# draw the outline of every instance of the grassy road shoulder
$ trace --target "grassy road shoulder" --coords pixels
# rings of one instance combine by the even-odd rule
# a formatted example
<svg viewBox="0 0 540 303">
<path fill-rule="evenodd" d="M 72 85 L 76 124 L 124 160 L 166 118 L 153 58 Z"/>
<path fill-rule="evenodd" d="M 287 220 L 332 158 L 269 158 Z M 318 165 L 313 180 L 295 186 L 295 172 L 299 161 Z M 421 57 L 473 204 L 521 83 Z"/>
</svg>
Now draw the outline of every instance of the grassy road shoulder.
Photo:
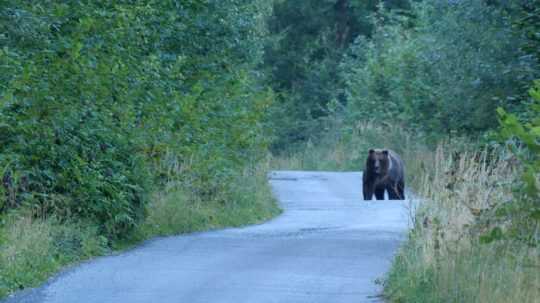
<svg viewBox="0 0 540 303">
<path fill-rule="evenodd" d="M 185 190 L 181 184 L 169 184 L 164 190 L 154 194 L 152 201 L 148 206 L 146 220 L 140 224 L 128 239 L 120 242 L 111 242 L 101 234 L 96 226 L 89 223 L 79 222 L 67 222 L 52 218 L 36 218 L 30 210 L 13 212 L 3 217 L 0 232 L 0 299 L 20 289 L 37 286 L 66 266 L 97 256 L 104 255 L 134 246 L 147 239 L 157 236 L 164 236 L 229 227 L 235 227 L 262 222 L 279 214 L 280 210 L 272 195 L 266 176 L 268 165 L 263 164 L 238 174 L 231 185 L 224 191 L 206 200 Z"/>
<path fill-rule="evenodd" d="M 535 302 L 540 295 L 540 249 L 538 241 L 538 228 L 531 228 L 536 223 L 513 209 L 520 203 L 513 198 L 514 185 L 519 178 L 518 170 L 511 158 L 483 153 L 453 153 L 450 145 L 440 145 L 436 152 L 428 154 L 434 161 L 427 167 L 415 189 L 424 199 L 417 212 L 414 225 L 405 243 L 398 252 L 385 283 L 385 296 L 392 302 Z M 518 237 L 517 233 L 527 235 L 527 239 Z"/>
</svg>

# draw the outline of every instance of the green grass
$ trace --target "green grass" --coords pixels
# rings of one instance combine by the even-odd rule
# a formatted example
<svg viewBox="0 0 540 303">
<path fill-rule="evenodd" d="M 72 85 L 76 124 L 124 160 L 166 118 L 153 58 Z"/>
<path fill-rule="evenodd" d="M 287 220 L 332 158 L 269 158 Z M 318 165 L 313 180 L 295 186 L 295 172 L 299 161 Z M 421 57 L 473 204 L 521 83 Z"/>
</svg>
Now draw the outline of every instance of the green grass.
<svg viewBox="0 0 540 303">
<path fill-rule="evenodd" d="M 228 227 L 237 227 L 242 225 L 259 223 L 278 215 L 280 212 L 268 185 L 266 174 L 268 170 L 268 165 L 257 167 L 253 170 L 244 172 L 236 178 L 232 185 L 209 201 L 203 201 L 198 197 L 183 190 L 182 186 L 171 184 L 167 190 L 156 195 L 148 209 L 148 216 L 145 222 L 136 233 L 140 238 L 147 238 L 157 235 L 161 236 Z"/>
<path fill-rule="evenodd" d="M 45 219 L 35 219 L 31 216 L 18 211 L 3 218 L 3 226 L 0 230 L 0 298 L 16 290 L 36 286 L 66 265 L 108 252 L 107 239 L 99 235 L 97 229 L 89 224 L 61 223 L 53 218 Z"/>
<path fill-rule="evenodd" d="M 148 207 L 147 219 L 126 239 L 119 242 L 111 243 L 99 233 L 98 229 L 92 224 L 77 222 L 62 222 L 54 218 L 37 218 L 28 211 L 20 210 L 0 218 L 0 293 L 0 298 L 25 288 L 38 286 L 65 266 L 93 257 L 107 254 L 113 250 L 120 250 L 131 247 L 144 240 L 157 236 L 164 236 L 229 227 L 234 227 L 262 222 L 279 214 L 280 210 L 271 193 L 266 177 L 269 167 L 266 162 L 238 174 L 232 183 L 209 200 L 204 200 L 189 192 L 179 183 L 169 183 L 163 191 L 154 194 L 154 198 Z"/>
</svg>

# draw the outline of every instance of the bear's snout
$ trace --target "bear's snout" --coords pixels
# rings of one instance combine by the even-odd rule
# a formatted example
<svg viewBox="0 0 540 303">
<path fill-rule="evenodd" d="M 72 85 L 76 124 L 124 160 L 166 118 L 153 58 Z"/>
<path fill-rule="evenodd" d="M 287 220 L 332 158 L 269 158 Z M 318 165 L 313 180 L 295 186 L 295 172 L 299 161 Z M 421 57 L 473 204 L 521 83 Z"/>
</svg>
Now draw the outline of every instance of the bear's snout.
<svg viewBox="0 0 540 303">
<path fill-rule="evenodd" d="M 374 170 L 376 174 L 380 174 L 381 172 L 381 166 L 379 161 L 376 161 L 374 165 Z"/>
</svg>

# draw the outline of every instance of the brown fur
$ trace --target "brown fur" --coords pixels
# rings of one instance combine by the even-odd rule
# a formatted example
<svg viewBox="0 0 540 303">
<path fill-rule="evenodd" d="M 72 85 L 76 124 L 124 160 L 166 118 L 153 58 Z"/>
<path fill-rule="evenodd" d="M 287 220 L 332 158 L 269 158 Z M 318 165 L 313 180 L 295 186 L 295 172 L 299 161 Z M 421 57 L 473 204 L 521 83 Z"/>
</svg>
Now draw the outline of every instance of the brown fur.
<svg viewBox="0 0 540 303">
<path fill-rule="evenodd" d="M 364 200 L 371 200 L 374 194 L 377 200 L 384 200 L 384 192 L 387 191 L 390 200 L 401 200 L 405 199 L 404 190 L 405 185 L 404 178 L 404 165 L 400 157 L 394 152 L 390 150 L 370 149 L 366 162 L 366 167 L 363 174 L 363 194 Z"/>
</svg>

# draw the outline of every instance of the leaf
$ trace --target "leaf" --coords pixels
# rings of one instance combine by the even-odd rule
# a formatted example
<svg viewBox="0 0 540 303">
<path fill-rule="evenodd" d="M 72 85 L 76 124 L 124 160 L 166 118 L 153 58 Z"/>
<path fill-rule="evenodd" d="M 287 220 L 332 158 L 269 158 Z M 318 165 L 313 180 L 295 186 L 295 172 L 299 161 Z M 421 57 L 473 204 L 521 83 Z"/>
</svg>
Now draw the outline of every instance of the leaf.
<svg viewBox="0 0 540 303">
<path fill-rule="evenodd" d="M 488 244 L 502 239 L 503 237 L 503 233 L 501 228 L 499 227 L 495 227 L 488 233 L 480 236 L 480 243 L 484 244 Z"/>
</svg>

